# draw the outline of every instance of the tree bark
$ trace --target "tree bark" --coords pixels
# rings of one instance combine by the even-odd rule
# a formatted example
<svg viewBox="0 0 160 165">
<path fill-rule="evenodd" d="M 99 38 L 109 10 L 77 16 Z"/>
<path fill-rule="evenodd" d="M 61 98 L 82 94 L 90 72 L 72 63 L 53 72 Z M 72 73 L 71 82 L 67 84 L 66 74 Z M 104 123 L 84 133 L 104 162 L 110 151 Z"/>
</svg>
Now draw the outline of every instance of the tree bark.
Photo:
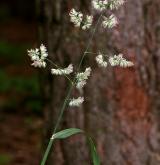
<svg viewBox="0 0 160 165">
<path fill-rule="evenodd" d="M 86 59 L 83 66 L 89 65 L 94 66 L 94 71 L 88 83 L 83 92 L 86 101 L 81 109 L 66 109 L 64 118 L 60 128 L 65 128 L 76 127 L 84 129 L 95 138 L 102 165 L 156 165 L 160 164 L 160 112 L 159 114 L 160 102 L 159 100 L 160 96 L 160 46 L 159 48 L 160 40 L 160 5 L 159 0 L 133 0 L 135 1 L 128 0 L 126 4 L 119 10 L 116 13 L 119 19 L 119 26 L 111 30 L 103 30 L 101 27 L 97 32 L 92 45 L 93 51 L 103 51 L 108 54 L 123 53 L 127 58 L 132 59 L 135 63 L 135 67 L 130 69 L 107 68 L 107 70 L 100 69 L 95 66 L 94 57 L 91 56 Z M 38 0 L 40 29 L 40 40 L 45 41 L 48 48 L 50 58 L 61 66 L 66 66 L 71 62 L 74 64 L 78 64 L 88 39 L 88 33 L 83 32 L 70 26 L 68 13 L 72 7 L 76 8 L 84 12 L 90 12 L 90 1 L 80 0 L 72 0 L 68 1 L 62 0 Z M 41 83 L 44 91 L 45 101 L 45 108 L 44 112 L 45 116 L 45 148 L 47 144 L 59 113 L 60 107 L 66 94 L 67 83 L 65 79 L 57 77 L 51 76 L 48 71 L 44 73 Z M 83 136 L 75 136 L 65 141 L 57 142 L 54 146 L 54 150 L 47 164 L 62 165 L 60 164 L 71 165 L 86 165 L 91 164 L 85 139 Z"/>
</svg>

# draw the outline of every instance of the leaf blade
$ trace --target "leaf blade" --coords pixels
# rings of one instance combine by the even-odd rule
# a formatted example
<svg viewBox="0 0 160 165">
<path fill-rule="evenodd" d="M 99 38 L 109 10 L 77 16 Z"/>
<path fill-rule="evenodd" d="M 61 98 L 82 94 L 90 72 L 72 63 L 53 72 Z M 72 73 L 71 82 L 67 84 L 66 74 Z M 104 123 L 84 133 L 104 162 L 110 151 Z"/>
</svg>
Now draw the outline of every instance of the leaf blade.
<svg viewBox="0 0 160 165">
<path fill-rule="evenodd" d="M 76 128 L 68 128 L 70 129 L 66 129 L 56 133 L 52 135 L 51 139 L 64 139 L 76 134 L 81 133 L 83 133 L 83 130 Z"/>
<path fill-rule="evenodd" d="M 93 164 L 94 165 L 100 165 L 100 159 L 96 150 L 96 148 L 92 139 L 89 135 L 88 137 L 83 130 L 76 128 L 68 128 L 70 129 L 66 129 L 56 133 L 52 135 L 51 139 L 52 141 L 58 139 L 64 139 L 76 134 L 83 133 L 84 133 L 86 137 L 90 148 L 91 156 Z"/>
<path fill-rule="evenodd" d="M 90 137 L 88 137 L 88 141 L 90 148 L 92 159 L 94 165 L 100 165 L 100 159 L 96 150 L 96 148 L 93 141 Z"/>
</svg>

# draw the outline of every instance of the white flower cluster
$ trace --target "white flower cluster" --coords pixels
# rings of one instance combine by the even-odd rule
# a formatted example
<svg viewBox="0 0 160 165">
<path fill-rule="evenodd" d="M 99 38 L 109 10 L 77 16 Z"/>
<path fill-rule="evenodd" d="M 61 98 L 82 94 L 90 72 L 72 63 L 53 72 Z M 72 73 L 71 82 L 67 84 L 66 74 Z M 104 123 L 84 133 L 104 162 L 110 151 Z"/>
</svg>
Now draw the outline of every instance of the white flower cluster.
<svg viewBox="0 0 160 165">
<path fill-rule="evenodd" d="M 70 103 L 69 101 L 69 106 L 73 107 L 77 107 L 81 105 L 84 101 L 84 98 L 82 97 L 78 97 L 76 100 L 75 98 L 71 99 Z"/>
<path fill-rule="evenodd" d="M 76 86 L 77 89 L 82 89 L 85 84 L 86 84 L 86 80 L 87 80 L 91 73 L 91 68 L 89 67 L 87 68 L 86 68 L 85 72 L 78 73 L 76 76 L 77 83 Z"/>
<path fill-rule="evenodd" d="M 71 63 L 67 68 L 61 69 L 60 68 L 56 69 L 51 69 L 51 73 L 55 75 L 68 75 L 72 73 L 73 71 L 73 66 Z"/>
<path fill-rule="evenodd" d="M 81 23 L 83 19 L 83 14 L 80 12 L 78 12 L 74 9 L 72 9 L 69 14 L 70 15 L 70 19 L 72 23 L 75 23 L 73 24 L 77 27 L 80 27 Z"/>
<path fill-rule="evenodd" d="M 31 64 L 32 66 L 41 68 L 41 67 L 45 68 L 46 66 L 46 64 L 45 60 L 48 55 L 46 48 L 42 43 L 39 50 L 38 48 L 34 49 L 28 50 L 28 55 L 30 56 L 31 60 L 33 63 Z"/>
<path fill-rule="evenodd" d="M 109 15 L 109 18 L 105 17 L 104 15 L 103 19 L 104 17 L 104 21 L 102 22 L 102 26 L 105 28 L 112 28 L 118 24 L 118 22 L 116 17 L 113 13 L 110 17 Z"/>
<path fill-rule="evenodd" d="M 110 0 L 109 3 L 109 7 L 111 10 L 116 9 L 117 9 L 126 2 L 124 1 L 126 0 Z"/>
<path fill-rule="evenodd" d="M 104 58 L 102 54 L 100 52 L 97 57 L 96 55 L 96 61 L 99 66 L 99 67 L 103 67 L 106 68 L 108 64 L 105 60 L 104 62 Z"/>
<path fill-rule="evenodd" d="M 123 0 L 92 0 L 92 2 L 93 8 L 99 11 L 102 11 L 107 9 L 111 9 L 111 10 L 119 8 L 120 6 L 124 4 L 125 1 Z"/>
<path fill-rule="evenodd" d="M 114 55 L 114 56 L 109 58 L 109 63 L 110 61 L 111 66 L 118 66 L 126 68 L 127 67 L 132 67 L 134 65 L 133 62 L 126 60 L 123 56 L 123 54 L 118 54 L 120 55 Z"/>
<path fill-rule="evenodd" d="M 93 16 L 87 15 L 86 15 L 85 19 L 84 16 L 82 13 L 83 12 L 79 12 L 74 9 L 71 9 L 70 14 L 69 12 L 71 22 L 74 23 L 74 24 L 76 27 L 80 27 L 84 30 L 89 29 L 91 26 L 93 22 Z M 120 6 L 124 4 L 124 0 L 92 0 L 92 5 L 95 10 L 102 11 L 108 9 L 116 9 Z M 108 18 L 104 16 L 104 21 L 102 23 L 103 27 L 106 28 L 111 28 L 115 26 L 118 22 L 116 17 L 113 14 Z"/>
<path fill-rule="evenodd" d="M 122 54 L 118 54 L 120 55 L 114 55 L 113 57 L 109 57 L 109 60 L 108 60 L 111 66 L 114 66 L 112 67 L 117 66 L 124 67 L 124 68 L 133 66 L 134 65 L 133 62 L 129 61 L 124 58 Z M 104 60 L 104 55 L 100 53 L 100 54 L 97 55 L 95 59 L 99 67 L 103 67 L 106 68 L 108 63 Z"/>
<path fill-rule="evenodd" d="M 86 79 L 87 80 L 91 73 L 91 68 L 89 67 L 85 69 L 85 72 L 77 73 L 76 78 L 76 88 L 80 90 L 80 88 L 81 90 L 86 83 Z M 71 99 L 70 103 L 69 101 L 69 106 L 73 107 L 77 107 L 81 105 L 84 101 L 84 98 L 82 97 L 78 97 L 76 100 L 75 98 Z"/>
<path fill-rule="evenodd" d="M 83 17 L 84 17 L 82 13 L 81 12 L 77 12 L 75 9 L 71 9 L 70 14 L 69 12 L 71 22 L 74 23 L 75 27 L 80 27 L 82 24 L 82 29 L 85 30 L 90 28 L 92 24 L 93 20 L 93 16 L 86 15 L 86 17 L 84 20 Z"/>
<path fill-rule="evenodd" d="M 82 29 L 85 30 L 90 28 L 93 22 L 93 16 L 91 16 L 87 15 L 86 18 L 86 19 L 83 24 Z"/>
<path fill-rule="evenodd" d="M 99 11 L 103 11 L 103 10 L 107 9 L 108 5 L 108 0 L 93 0 L 92 2 L 93 8 Z"/>
</svg>

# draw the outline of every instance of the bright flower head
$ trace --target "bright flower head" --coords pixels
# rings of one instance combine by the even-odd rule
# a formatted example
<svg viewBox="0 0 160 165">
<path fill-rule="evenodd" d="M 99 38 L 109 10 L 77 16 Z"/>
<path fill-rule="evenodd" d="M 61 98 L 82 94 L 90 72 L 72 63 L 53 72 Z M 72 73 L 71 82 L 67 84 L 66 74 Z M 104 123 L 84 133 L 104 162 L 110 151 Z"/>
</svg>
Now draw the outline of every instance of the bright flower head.
<svg viewBox="0 0 160 165">
<path fill-rule="evenodd" d="M 46 63 L 45 60 L 48 55 L 46 48 L 42 43 L 39 50 L 38 48 L 34 49 L 28 50 L 28 55 L 30 56 L 31 60 L 33 63 L 31 65 L 35 67 L 44 68 L 46 67 Z"/>
</svg>

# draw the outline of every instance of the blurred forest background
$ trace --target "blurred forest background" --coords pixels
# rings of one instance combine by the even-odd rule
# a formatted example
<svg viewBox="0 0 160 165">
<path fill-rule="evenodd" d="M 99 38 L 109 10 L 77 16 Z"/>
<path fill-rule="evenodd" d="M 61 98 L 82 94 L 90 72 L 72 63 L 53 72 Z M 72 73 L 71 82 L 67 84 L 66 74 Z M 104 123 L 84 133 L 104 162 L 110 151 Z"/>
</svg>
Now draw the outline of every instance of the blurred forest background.
<svg viewBox="0 0 160 165">
<path fill-rule="evenodd" d="M 102 70 L 97 67 L 95 65 L 94 57 L 87 58 L 83 64 L 85 68 L 88 63 L 95 66 L 94 70 L 88 86 L 84 89 L 83 93 L 87 102 L 79 109 L 66 109 L 65 118 L 61 124 L 61 128 L 77 127 L 85 130 L 94 137 L 101 160 L 102 165 L 160 165 L 160 13 L 160 4 L 159 0 L 128 0 L 125 5 L 115 12 L 119 19 L 119 26 L 113 29 L 104 31 L 100 28 L 97 32 L 92 44 L 92 48 L 94 52 L 101 50 L 107 53 L 123 53 L 129 59 L 135 63 L 135 67 L 127 69 L 113 68 Z M 1 0 L 0 3 L 0 138 L 0 165 L 33 165 L 38 164 L 41 156 L 51 135 L 52 130 L 57 118 L 60 106 L 66 93 L 67 83 L 65 79 L 51 76 L 48 71 L 43 71 L 32 68 L 26 51 L 28 49 L 36 47 L 42 42 L 47 45 L 50 58 L 63 66 L 71 62 L 77 65 L 84 49 L 89 36 L 88 33 L 75 29 L 69 21 L 68 13 L 72 7 L 82 10 L 84 12 L 91 12 L 98 17 L 98 13 L 95 13 L 91 8 L 90 1 L 82 0 L 28 0 L 24 1 L 20 0 Z M 57 142 L 54 147 L 54 153 L 50 155 L 47 165 L 87 165 L 91 164 L 88 153 L 88 149 L 84 137 L 77 135 L 65 141 Z"/>
<path fill-rule="evenodd" d="M 1 0 L 0 3 L 0 138 L 0 165 L 7 165 L 38 164 L 39 156 L 39 151 L 41 150 L 40 139 L 40 132 L 42 120 L 42 104 L 38 80 L 38 72 L 31 67 L 30 68 L 30 63 L 26 50 L 34 46 L 37 41 L 37 30 L 35 10 L 35 2 L 32 0 L 23 1 L 21 0 Z"/>
</svg>

